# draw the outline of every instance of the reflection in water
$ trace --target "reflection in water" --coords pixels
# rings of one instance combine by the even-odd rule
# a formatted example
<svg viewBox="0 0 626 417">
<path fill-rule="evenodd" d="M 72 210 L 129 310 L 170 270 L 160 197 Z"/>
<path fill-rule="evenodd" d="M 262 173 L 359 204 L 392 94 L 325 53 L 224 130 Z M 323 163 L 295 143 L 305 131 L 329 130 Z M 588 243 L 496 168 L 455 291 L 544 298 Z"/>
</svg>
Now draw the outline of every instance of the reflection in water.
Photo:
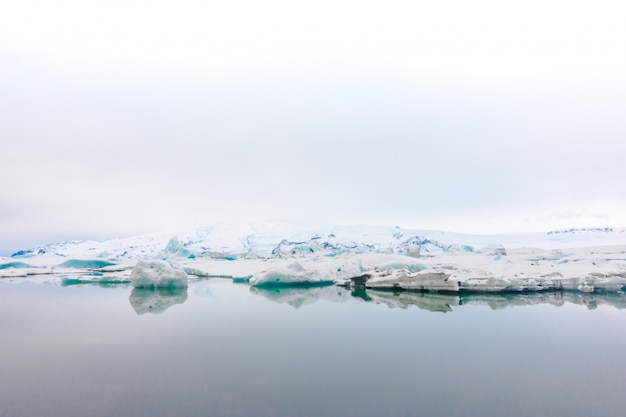
<svg viewBox="0 0 626 417">
<path fill-rule="evenodd" d="M 494 310 L 517 306 L 528 306 L 542 304 L 550 304 L 556 306 L 562 306 L 567 303 L 587 306 L 591 310 L 603 304 L 621 309 L 626 309 L 626 296 L 622 293 L 586 293 L 561 291 L 543 292 L 499 293 L 477 293 L 449 294 L 420 292 L 375 290 L 358 287 L 349 290 L 341 287 L 329 286 L 329 287 L 299 288 L 259 288 L 251 287 L 250 292 L 278 303 L 286 303 L 295 308 L 321 300 L 337 302 L 346 302 L 351 296 L 367 302 L 385 305 L 391 308 L 400 308 L 405 309 L 412 307 L 435 312 L 450 312 L 465 305 L 484 305 Z"/>
<path fill-rule="evenodd" d="M 349 300 L 350 296 L 350 291 L 342 287 L 333 286 L 295 287 L 249 287 L 252 294 L 260 295 L 272 301 L 280 304 L 285 303 L 297 309 L 307 304 L 311 304 L 321 300 L 336 302 L 345 302 Z"/>
<path fill-rule="evenodd" d="M 557 291 L 555 292 L 530 293 L 480 294 L 469 294 L 461 296 L 459 301 L 459 305 L 487 305 L 494 310 L 502 309 L 513 306 L 523 306 L 543 304 L 549 304 L 560 307 L 568 303 L 587 306 L 591 311 L 601 305 L 606 305 L 622 309 L 626 308 L 626 298 L 623 293 L 583 293 L 579 292 Z"/>
<path fill-rule="evenodd" d="M 130 295 L 129 300 L 132 307 L 138 315 L 148 313 L 155 314 L 159 314 L 164 312 L 175 304 L 183 304 L 187 299 L 187 287 L 172 287 L 170 288 L 134 288 Z"/>
<path fill-rule="evenodd" d="M 95 417 L 124 416 L 254 417 L 289 416 L 444 416 L 449 417 L 622 416 L 626 407 L 626 367 L 624 363 L 626 307 L 622 294 L 535 293 L 531 294 L 456 294 L 400 293 L 330 287 L 251 290 L 224 279 L 193 281 L 187 290 L 134 290 L 129 300 L 135 310 L 128 310 L 130 286 L 102 289 L 92 285 L 64 287 L 31 283 L 16 285 L 0 282 L 0 333 L 2 337 L 0 368 L 0 416 Z M 547 302 L 567 307 L 521 308 L 493 312 L 489 309 Z M 135 313 L 163 311 L 169 305 L 185 301 L 166 314 L 137 317 Z M 569 303 L 600 307 L 593 311 Z M 431 313 L 422 309 L 455 312 L 451 314 Z"/>
<path fill-rule="evenodd" d="M 459 306 L 459 296 L 435 293 L 399 291 L 401 292 L 376 290 L 355 289 L 353 294 L 363 299 L 368 298 L 367 301 L 385 305 L 391 308 L 401 308 L 405 309 L 409 307 L 415 306 L 421 309 L 436 312 L 448 312 L 452 311 L 452 306 Z M 360 294 L 362 292 L 366 294 Z"/>
</svg>

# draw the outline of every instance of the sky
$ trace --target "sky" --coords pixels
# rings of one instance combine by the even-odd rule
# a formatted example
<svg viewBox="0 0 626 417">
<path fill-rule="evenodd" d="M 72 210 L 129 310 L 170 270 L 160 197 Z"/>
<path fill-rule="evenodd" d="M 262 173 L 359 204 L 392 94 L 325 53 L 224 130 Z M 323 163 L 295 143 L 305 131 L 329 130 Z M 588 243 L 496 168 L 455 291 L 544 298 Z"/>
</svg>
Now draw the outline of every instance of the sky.
<svg viewBox="0 0 626 417">
<path fill-rule="evenodd" d="M 619 1 L 386 1 L 161 1 L 24 0 L 0 5 L 0 254 L 61 240 L 98 239 L 233 221 L 284 222 L 302 224 L 376 224 L 473 233 L 531 232 L 573 227 L 626 226 L 626 118 L 626 4 Z"/>
</svg>

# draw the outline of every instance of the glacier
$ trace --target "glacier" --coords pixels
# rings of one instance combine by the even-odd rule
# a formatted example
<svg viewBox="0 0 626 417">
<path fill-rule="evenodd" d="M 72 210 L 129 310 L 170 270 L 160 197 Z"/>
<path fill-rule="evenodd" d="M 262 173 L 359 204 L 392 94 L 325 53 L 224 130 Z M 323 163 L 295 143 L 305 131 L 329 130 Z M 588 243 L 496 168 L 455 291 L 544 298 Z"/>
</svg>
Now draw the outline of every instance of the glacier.
<svg viewBox="0 0 626 417">
<path fill-rule="evenodd" d="M 67 283 L 129 284 L 136 288 L 186 287 L 188 282 L 217 277 L 224 277 L 246 283 L 252 288 L 323 286 L 416 292 L 461 293 L 491 293 L 561 291 L 585 293 L 623 291 L 626 284 L 626 228 L 570 229 L 543 233 L 488 235 L 472 235 L 447 232 L 364 225 L 308 228 L 279 224 L 222 223 L 185 232 L 161 233 L 99 241 L 62 242 L 16 252 L 10 257 L 0 258 L 0 278 L 7 282 L 18 282 L 25 280 Z"/>
</svg>

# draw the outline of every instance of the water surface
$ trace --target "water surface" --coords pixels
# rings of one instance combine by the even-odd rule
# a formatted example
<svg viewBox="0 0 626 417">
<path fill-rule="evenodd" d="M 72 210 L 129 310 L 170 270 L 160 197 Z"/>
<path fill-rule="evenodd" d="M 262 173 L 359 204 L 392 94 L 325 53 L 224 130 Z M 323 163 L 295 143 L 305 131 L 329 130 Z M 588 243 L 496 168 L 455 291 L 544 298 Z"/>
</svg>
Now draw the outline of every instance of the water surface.
<svg viewBox="0 0 626 417">
<path fill-rule="evenodd" d="M 622 295 L 586 295 L 563 293 L 492 296 L 457 296 L 346 290 L 340 287 L 254 290 L 221 278 L 193 283 L 187 290 L 164 292 L 134 290 L 128 286 L 101 287 L 86 285 L 66 286 L 25 283 L 0 285 L 0 416 L 377 416 L 622 416 L 626 407 L 626 304 Z"/>
</svg>

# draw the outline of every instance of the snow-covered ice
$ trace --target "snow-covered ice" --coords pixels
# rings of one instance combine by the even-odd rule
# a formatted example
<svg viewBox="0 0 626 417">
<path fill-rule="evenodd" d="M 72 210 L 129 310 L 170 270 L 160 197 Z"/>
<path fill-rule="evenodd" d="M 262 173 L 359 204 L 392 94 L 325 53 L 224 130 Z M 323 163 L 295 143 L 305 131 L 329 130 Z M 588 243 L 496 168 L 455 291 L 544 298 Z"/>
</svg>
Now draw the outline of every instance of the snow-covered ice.
<svg viewBox="0 0 626 417">
<path fill-rule="evenodd" d="M 36 277 L 51 281 L 63 279 L 69 282 L 130 282 L 136 287 L 186 286 L 188 280 L 199 280 L 214 277 L 226 277 L 247 282 L 253 287 L 319 285 L 362 286 L 366 288 L 459 293 L 486 292 L 539 292 L 549 290 L 562 290 L 590 293 L 600 291 L 621 292 L 626 284 L 626 229 L 572 229 L 545 233 L 498 235 L 468 235 L 437 231 L 413 230 L 396 227 L 357 226 L 310 229 L 291 228 L 287 225 L 256 224 L 220 224 L 185 233 L 166 233 L 100 241 L 65 242 L 17 252 L 11 258 L 0 258 L 0 277 L 10 281 Z"/>
<path fill-rule="evenodd" d="M 133 287 L 138 288 L 187 287 L 188 278 L 186 273 L 181 269 L 172 266 L 165 261 L 155 260 L 149 261 L 139 261 L 130 274 L 130 280 Z"/>
</svg>

